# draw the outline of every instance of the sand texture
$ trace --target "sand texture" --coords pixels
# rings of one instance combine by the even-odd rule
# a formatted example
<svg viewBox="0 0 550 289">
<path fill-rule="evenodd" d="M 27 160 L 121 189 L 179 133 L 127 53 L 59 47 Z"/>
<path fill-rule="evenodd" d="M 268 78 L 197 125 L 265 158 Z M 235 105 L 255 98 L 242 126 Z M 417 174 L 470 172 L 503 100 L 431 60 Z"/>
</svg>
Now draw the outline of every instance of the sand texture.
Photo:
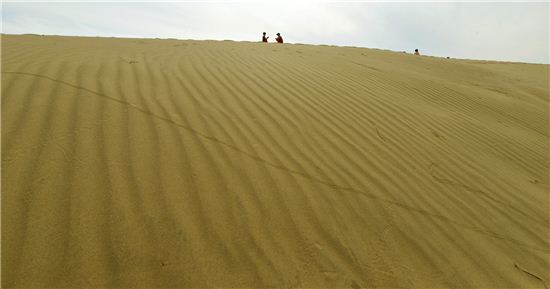
<svg viewBox="0 0 550 289">
<path fill-rule="evenodd" d="M 543 288 L 550 285 L 549 158 L 549 65 L 445 59 L 363 48 L 222 41 L 198 41 L 2 35 L 1 127 L 2 131 L 2 287 L 181 287 L 424 288 Z"/>
</svg>

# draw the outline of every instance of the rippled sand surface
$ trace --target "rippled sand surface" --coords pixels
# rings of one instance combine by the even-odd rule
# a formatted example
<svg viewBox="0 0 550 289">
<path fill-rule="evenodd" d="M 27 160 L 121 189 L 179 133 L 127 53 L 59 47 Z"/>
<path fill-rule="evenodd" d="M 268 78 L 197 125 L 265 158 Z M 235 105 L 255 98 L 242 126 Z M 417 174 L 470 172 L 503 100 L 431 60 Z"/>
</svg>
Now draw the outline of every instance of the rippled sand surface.
<svg viewBox="0 0 550 289">
<path fill-rule="evenodd" d="M 191 287 L 454 288 L 543 288 L 550 285 L 549 157 L 549 65 L 543 65 L 446 59 L 361 48 L 222 41 L 198 41 L 2 35 L 1 127 L 2 135 L 2 287 Z"/>
</svg>

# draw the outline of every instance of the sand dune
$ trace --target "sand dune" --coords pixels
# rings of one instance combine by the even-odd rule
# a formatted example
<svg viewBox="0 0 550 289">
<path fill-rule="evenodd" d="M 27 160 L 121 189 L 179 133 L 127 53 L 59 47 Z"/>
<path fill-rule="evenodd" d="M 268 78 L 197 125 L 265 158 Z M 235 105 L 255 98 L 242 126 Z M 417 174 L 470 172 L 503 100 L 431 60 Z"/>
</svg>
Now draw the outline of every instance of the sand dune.
<svg viewBox="0 0 550 289">
<path fill-rule="evenodd" d="M 219 41 L 195 41 L 2 35 L 2 287 L 249 287 L 532 288 L 550 287 L 549 156 L 549 65 L 542 65 L 445 59 L 361 48 Z"/>
</svg>

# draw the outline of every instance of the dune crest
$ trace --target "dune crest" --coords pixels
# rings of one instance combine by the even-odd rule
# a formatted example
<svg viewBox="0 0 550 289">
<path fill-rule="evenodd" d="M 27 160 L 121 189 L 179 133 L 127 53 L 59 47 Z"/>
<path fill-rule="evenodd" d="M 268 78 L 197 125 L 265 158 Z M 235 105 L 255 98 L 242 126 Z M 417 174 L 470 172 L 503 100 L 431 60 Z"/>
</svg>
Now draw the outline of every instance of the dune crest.
<svg viewBox="0 0 550 289">
<path fill-rule="evenodd" d="M 433 288 L 456 287 L 481 288 L 545 288 L 550 283 L 549 176 L 549 65 L 444 59 L 362 48 L 214 41 L 192 41 L 20 35 L 2 35 L 2 287 L 272 287 Z"/>
</svg>

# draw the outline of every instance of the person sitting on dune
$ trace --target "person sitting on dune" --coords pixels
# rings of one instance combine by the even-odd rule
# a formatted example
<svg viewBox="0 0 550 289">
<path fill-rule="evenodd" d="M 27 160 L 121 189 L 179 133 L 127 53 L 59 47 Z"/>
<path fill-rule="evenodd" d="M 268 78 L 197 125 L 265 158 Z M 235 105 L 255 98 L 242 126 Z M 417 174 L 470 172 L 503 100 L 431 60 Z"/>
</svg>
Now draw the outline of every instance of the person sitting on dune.
<svg viewBox="0 0 550 289">
<path fill-rule="evenodd" d="M 275 34 L 277 35 L 276 41 L 278 42 L 276 43 L 283 43 L 283 39 L 281 35 L 280 34 L 280 33 Z"/>
<path fill-rule="evenodd" d="M 415 49 L 415 53 L 413 54 L 417 55 L 420 55 L 419 50 L 417 49 Z"/>
<path fill-rule="evenodd" d="M 269 36 L 266 37 L 266 32 L 263 32 L 262 41 L 263 42 L 267 43 L 268 41 Z"/>
</svg>

